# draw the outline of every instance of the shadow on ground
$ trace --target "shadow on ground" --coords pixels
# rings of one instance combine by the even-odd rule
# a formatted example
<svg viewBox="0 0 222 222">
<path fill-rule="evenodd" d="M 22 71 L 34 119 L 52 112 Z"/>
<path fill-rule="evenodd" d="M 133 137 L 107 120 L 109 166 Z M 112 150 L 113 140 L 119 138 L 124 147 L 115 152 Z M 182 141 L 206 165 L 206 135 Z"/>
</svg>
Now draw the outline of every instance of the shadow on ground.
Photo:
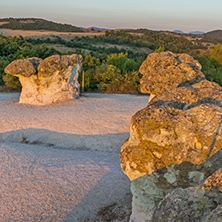
<svg viewBox="0 0 222 222">
<path fill-rule="evenodd" d="M 40 144 L 48 146 L 52 146 L 54 148 L 66 149 L 75 150 L 88 150 L 105 151 L 119 153 L 122 145 L 129 136 L 129 132 L 123 133 L 100 134 L 92 135 L 83 135 L 64 133 L 57 132 L 44 129 L 27 128 L 27 129 L 16 130 L 3 133 L 0 134 L 0 142 L 12 142 L 30 144 Z"/>
<path fill-rule="evenodd" d="M 62 222 L 103 222 L 108 221 L 117 222 L 121 221 L 122 222 L 128 222 L 130 218 L 132 208 L 131 210 L 132 196 L 130 190 L 130 182 L 126 175 L 123 174 L 123 173 L 119 171 L 113 171 L 106 174 L 89 192 L 75 207 L 66 217 Z"/>
<path fill-rule="evenodd" d="M 14 176 L 9 178 L 6 182 L 10 184 L 16 184 L 16 187 L 21 187 L 24 193 L 17 193 L 17 195 L 27 196 L 27 207 L 34 204 L 30 200 L 31 196 L 36 190 L 44 188 L 42 192 L 48 199 L 53 206 L 53 201 L 64 208 L 69 207 L 62 217 L 54 213 L 54 217 L 51 211 L 44 213 L 51 216 L 51 220 L 48 215 L 44 217 L 50 221 L 63 219 L 62 222 L 75 222 L 124 221 L 129 221 L 129 217 L 131 213 L 131 203 L 130 182 L 128 178 L 122 171 L 120 165 L 119 154 L 120 148 L 129 135 L 126 133 L 91 135 L 77 135 L 55 132 L 43 129 L 37 129 L 30 128 L 26 129 L 18 130 L 2 133 L 0 135 L 0 142 L 7 144 L 1 151 L 7 150 L 6 156 L 11 156 L 11 162 L 4 158 Z M 31 173 L 24 171 L 29 161 L 31 155 L 34 160 L 32 168 L 36 169 Z M 66 202 L 69 196 L 75 199 L 75 195 L 83 197 L 75 204 Z M 35 214 L 29 217 L 39 218 L 40 211 L 36 209 Z M 39 209 L 44 210 L 44 200 L 41 198 Z M 18 171 L 22 176 L 24 172 L 23 179 L 14 181 L 17 177 Z M 18 213 L 18 218 L 22 219 L 22 214 L 26 215 L 24 212 Z M 83 190 L 82 193 L 78 194 L 78 190 Z M 5 189 L 5 193 L 12 191 Z M 41 172 L 45 173 L 43 178 Z M 30 144 L 37 145 L 31 147 Z M 59 185 L 55 182 L 59 180 Z M 20 212 L 19 206 L 16 205 L 18 209 Z M 27 187 L 30 187 L 31 193 Z M 85 171 L 81 171 L 84 167 Z M 12 143 L 16 145 L 9 145 Z M 84 186 L 81 188 L 77 187 Z"/>
</svg>

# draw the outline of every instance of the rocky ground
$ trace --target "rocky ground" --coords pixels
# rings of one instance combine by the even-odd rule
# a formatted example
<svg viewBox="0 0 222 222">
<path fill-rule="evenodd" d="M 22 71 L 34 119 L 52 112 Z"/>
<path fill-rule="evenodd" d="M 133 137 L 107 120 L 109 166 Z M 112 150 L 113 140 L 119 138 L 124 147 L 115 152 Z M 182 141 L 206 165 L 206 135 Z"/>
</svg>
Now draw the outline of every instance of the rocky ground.
<svg viewBox="0 0 222 222">
<path fill-rule="evenodd" d="M 79 99 L 45 106 L 35 106 L 18 104 L 19 93 L 0 93 L 0 100 L 0 172 L 0 221 L 83 221 L 128 221 L 131 209 L 130 181 L 122 172 L 119 162 L 119 152 L 121 146 L 128 136 L 131 116 L 138 110 L 147 106 L 148 96 L 121 95 L 87 94 Z"/>
</svg>

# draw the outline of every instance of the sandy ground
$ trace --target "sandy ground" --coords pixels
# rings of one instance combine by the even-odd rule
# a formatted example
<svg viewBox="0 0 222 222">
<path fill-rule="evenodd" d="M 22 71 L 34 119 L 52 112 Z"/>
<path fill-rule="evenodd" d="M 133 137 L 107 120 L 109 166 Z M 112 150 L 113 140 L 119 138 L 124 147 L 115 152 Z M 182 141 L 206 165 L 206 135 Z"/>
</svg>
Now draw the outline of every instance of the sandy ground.
<svg viewBox="0 0 222 222">
<path fill-rule="evenodd" d="M 122 95 L 88 94 L 80 99 L 46 106 L 31 106 L 18 103 L 19 93 L 0 93 L 0 214 L 0 221 L 4 222 L 15 221 L 61 221 L 65 222 L 80 221 L 128 221 L 131 208 L 130 182 L 121 170 L 119 156 L 120 147 L 129 135 L 129 128 L 131 116 L 138 110 L 146 106 L 148 101 L 148 96 Z"/>
</svg>

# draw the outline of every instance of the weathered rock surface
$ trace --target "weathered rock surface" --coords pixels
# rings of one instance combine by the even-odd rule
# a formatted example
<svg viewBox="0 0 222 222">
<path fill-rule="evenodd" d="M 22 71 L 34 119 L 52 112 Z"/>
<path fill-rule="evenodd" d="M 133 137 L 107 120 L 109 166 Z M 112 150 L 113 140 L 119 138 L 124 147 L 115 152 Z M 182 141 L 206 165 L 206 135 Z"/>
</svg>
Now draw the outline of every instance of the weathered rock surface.
<svg viewBox="0 0 222 222">
<path fill-rule="evenodd" d="M 154 53 L 150 54 L 147 58 L 142 64 L 139 70 L 143 76 L 140 81 L 141 86 L 141 93 L 147 93 L 157 95 L 161 93 L 167 92 L 172 90 L 182 83 L 190 81 L 194 82 L 199 79 L 205 77 L 201 71 L 201 67 L 200 63 L 187 54 L 177 54 L 170 52 L 163 52 L 159 53 Z"/>
<path fill-rule="evenodd" d="M 150 55 L 141 66 L 140 71 L 146 73 L 145 77 L 148 82 L 151 75 L 146 74 L 155 74 L 155 77 L 158 81 L 154 79 L 147 85 L 143 78 L 141 83 L 145 89 L 150 89 L 151 86 L 157 84 L 158 90 L 155 86 L 151 89 L 156 91 L 144 91 L 157 96 L 154 96 L 147 107 L 137 112 L 131 119 L 130 136 L 121 149 L 120 155 L 122 170 L 131 180 L 131 189 L 133 196 L 131 222 L 139 222 L 152 221 L 153 214 L 159 203 L 163 200 L 166 195 L 176 189 L 192 187 L 196 186 L 202 181 L 209 177 L 222 166 L 222 89 L 218 84 L 207 81 L 199 69 L 201 66 L 197 63 L 189 55 L 176 55 L 169 52 L 158 54 Z M 218 214 L 217 208 L 220 203 L 214 205 L 215 212 L 214 216 Z M 170 78 L 166 86 L 164 85 L 166 78 Z M 159 72 L 161 76 L 157 76 Z M 169 209 L 173 206 L 168 206 Z"/>
<path fill-rule="evenodd" d="M 58 101 L 69 100 L 74 98 L 78 98 L 79 94 L 79 90 L 80 86 L 78 82 L 78 75 L 82 68 L 83 60 L 82 56 L 74 54 L 72 55 L 67 55 L 61 56 L 57 55 L 51 56 L 43 60 L 35 57 L 27 59 L 21 60 L 16 60 L 9 64 L 5 69 L 5 73 L 19 77 L 19 79 L 22 85 L 22 90 L 19 102 L 28 104 L 37 105 L 43 105 L 53 103 Z"/>
<path fill-rule="evenodd" d="M 204 181 L 201 185 L 184 189 L 178 189 L 168 194 L 161 202 L 158 207 L 155 211 L 152 220 L 155 221 L 170 221 L 168 222 L 177 221 L 203 221 L 207 222 L 216 221 L 222 221 L 222 175 L 222 170 L 220 169 L 211 176 Z"/>
<path fill-rule="evenodd" d="M 214 155 L 218 156 L 218 152 L 222 147 L 222 90 L 216 90 L 212 92 L 211 88 L 192 88 L 180 87 L 170 92 L 158 95 L 154 98 L 148 106 L 134 115 L 131 121 L 130 137 L 123 145 L 120 153 L 122 170 L 132 180 L 131 187 L 133 198 L 131 221 L 151 221 L 152 215 L 160 200 L 168 193 L 177 188 L 182 188 L 196 185 L 200 181 L 211 175 L 209 171 L 208 159 Z M 219 160 L 215 161 L 210 164 L 211 169 L 216 170 L 222 166 L 221 156 Z"/>
<path fill-rule="evenodd" d="M 161 94 L 153 98 L 150 104 L 145 108 L 139 111 L 132 117 L 129 138 L 122 147 L 120 155 L 122 168 L 129 178 L 133 180 L 139 177 L 150 174 L 159 169 L 184 162 L 188 161 L 196 165 L 204 162 L 221 148 L 222 142 L 222 91 L 218 90 L 212 91 L 211 88 L 192 88 L 180 87 L 168 93 Z"/>
<path fill-rule="evenodd" d="M 203 220 L 203 222 L 221 222 L 222 220 L 222 205 L 219 205 L 219 206 L 206 216 Z"/>
<path fill-rule="evenodd" d="M 217 151 L 211 158 L 202 164 L 198 165 L 195 165 L 189 162 L 184 162 L 180 164 L 176 165 L 172 165 L 166 168 L 159 169 L 151 174 L 136 179 L 131 182 L 131 191 L 133 196 L 131 222 L 152 221 L 157 221 L 156 218 L 160 216 L 160 208 L 163 215 L 160 221 L 164 221 L 164 215 L 167 214 L 167 211 L 171 211 L 183 210 L 177 207 L 177 201 L 175 204 L 166 204 L 166 200 L 164 203 L 164 199 L 168 193 L 170 193 L 178 189 L 182 190 L 188 188 L 192 190 L 194 186 L 197 186 L 201 181 L 203 185 L 202 185 L 201 189 L 210 190 L 215 190 L 215 189 L 211 189 L 216 187 L 216 194 L 222 193 L 217 189 L 221 189 L 221 170 L 211 177 L 214 172 L 222 166 L 222 150 Z M 186 212 L 178 212 L 180 219 L 184 219 L 181 215 Z M 188 198 L 183 193 L 178 194 L 180 197 L 184 195 L 184 198 Z M 214 209 L 221 203 L 219 202 L 214 204 Z M 197 199 L 195 204 L 199 204 L 197 202 L 202 200 Z M 181 221 L 179 220 L 168 220 L 171 221 Z M 207 178 L 204 183 L 202 181 Z M 197 220 L 189 220 L 192 221 L 199 221 Z M 161 205 L 161 208 L 157 206 Z M 172 196 L 172 201 L 174 198 Z M 155 219 L 152 219 L 153 216 Z"/>
</svg>

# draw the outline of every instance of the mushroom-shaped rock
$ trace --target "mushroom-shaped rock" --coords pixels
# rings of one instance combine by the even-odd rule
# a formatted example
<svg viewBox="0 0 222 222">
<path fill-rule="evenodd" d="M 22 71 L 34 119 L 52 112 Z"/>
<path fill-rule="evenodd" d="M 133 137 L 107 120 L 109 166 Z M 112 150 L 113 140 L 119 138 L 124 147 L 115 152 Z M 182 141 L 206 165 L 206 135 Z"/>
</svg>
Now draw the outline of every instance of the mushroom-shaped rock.
<svg viewBox="0 0 222 222">
<path fill-rule="evenodd" d="M 53 103 L 59 101 L 68 100 L 79 97 L 79 90 L 80 86 L 78 82 L 78 75 L 82 68 L 83 60 L 82 56 L 74 54 L 72 55 L 66 55 L 62 56 L 56 55 L 51 56 L 43 60 L 38 58 L 32 58 L 21 60 L 16 60 L 9 64 L 5 69 L 5 73 L 19 77 L 19 79 L 22 85 L 22 90 L 19 102 L 24 103 L 35 105 L 43 105 Z"/>
<path fill-rule="evenodd" d="M 153 53 L 148 55 L 147 59 L 143 62 L 139 70 L 143 76 L 140 81 L 141 86 L 141 93 L 148 93 L 154 95 L 154 96 L 174 89 L 182 83 L 190 81 L 194 83 L 197 79 L 204 78 L 204 74 L 200 71 L 201 67 L 200 63 L 187 54 L 177 54 L 170 52 L 163 52 L 159 53 Z"/>
</svg>

